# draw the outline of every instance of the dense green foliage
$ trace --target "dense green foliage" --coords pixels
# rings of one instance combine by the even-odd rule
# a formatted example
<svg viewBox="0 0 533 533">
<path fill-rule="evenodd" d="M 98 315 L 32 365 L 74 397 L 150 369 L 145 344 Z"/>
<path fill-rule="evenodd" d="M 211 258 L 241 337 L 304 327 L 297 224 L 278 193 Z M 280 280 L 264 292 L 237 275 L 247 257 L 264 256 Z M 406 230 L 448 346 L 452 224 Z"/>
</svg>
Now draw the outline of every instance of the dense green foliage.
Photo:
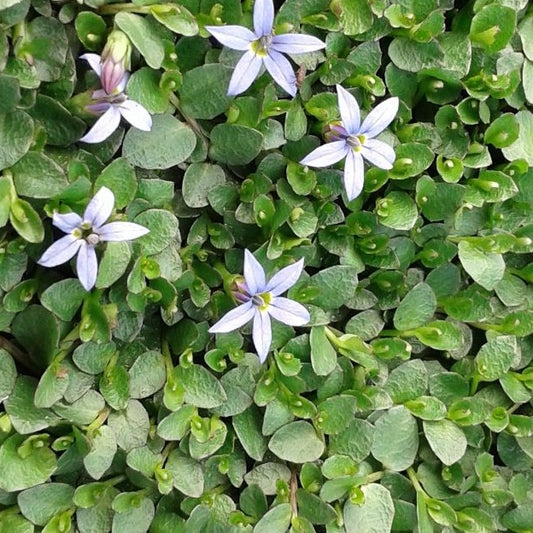
<svg viewBox="0 0 533 533">
<path fill-rule="evenodd" d="M 325 50 L 292 57 L 299 80 L 299 94 L 292 100 L 265 73 L 243 94 L 232 99 L 225 94 L 239 54 L 210 39 L 204 25 L 236 24 L 252 27 L 252 0 L 185 0 L 179 4 L 140 0 L 121 5 L 104 1 L 0 0 L 0 467 L 0 532 L 161 533 L 311 533 L 533 531 L 533 298 L 529 283 L 533 278 L 533 90 L 533 11 L 526 0 L 289 0 L 276 4 L 276 30 L 312 34 L 328 44 Z M 367 167 L 363 194 L 349 203 L 344 193 L 342 163 L 325 169 L 306 168 L 298 162 L 326 140 L 327 124 L 339 120 L 335 83 L 351 91 L 365 114 L 386 96 L 401 98 L 398 116 L 381 138 L 396 149 L 396 161 L 391 171 Z M 232 284 L 241 273 L 244 248 L 252 250 L 269 275 L 303 257 L 306 270 L 287 295 L 311 311 L 311 323 L 298 329 L 274 321 L 272 350 L 263 366 L 255 354 L 249 325 L 231 333 L 210 335 L 207 328 L 233 307 Z M 151 233 L 131 242 L 112 242 L 100 247 L 97 287 L 86 293 L 75 276 L 74 262 L 47 269 L 35 263 L 60 232 L 51 224 L 54 211 L 81 213 L 101 185 L 115 192 L 115 217 L 148 227 Z M 94 119 L 85 109 L 99 81 L 79 55 L 85 52 L 101 53 L 111 28 L 121 29 L 134 45 L 127 94 L 154 116 L 150 133 L 123 125 L 104 143 L 77 143 Z"/>
</svg>

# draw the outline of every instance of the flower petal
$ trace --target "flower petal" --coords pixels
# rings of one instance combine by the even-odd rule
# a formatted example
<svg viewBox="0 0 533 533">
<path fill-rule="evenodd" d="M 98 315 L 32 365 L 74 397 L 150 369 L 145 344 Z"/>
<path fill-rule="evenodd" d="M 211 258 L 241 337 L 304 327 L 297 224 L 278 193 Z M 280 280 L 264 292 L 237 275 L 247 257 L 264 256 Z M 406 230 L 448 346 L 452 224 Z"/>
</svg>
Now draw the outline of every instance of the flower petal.
<svg viewBox="0 0 533 533">
<path fill-rule="evenodd" d="M 249 51 L 247 51 L 241 58 L 236 65 L 228 87 L 228 95 L 233 96 L 237 95 L 247 90 L 256 78 L 260 70 L 262 63 L 262 58 Z"/>
<path fill-rule="evenodd" d="M 226 333 L 239 328 L 251 320 L 256 312 L 251 300 L 250 300 L 227 313 L 209 329 L 209 333 Z"/>
<path fill-rule="evenodd" d="M 295 263 L 283 268 L 270 279 L 265 288 L 265 292 L 270 292 L 274 296 L 278 296 L 286 291 L 298 281 L 302 272 L 304 264 L 303 258 Z"/>
<path fill-rule="evenodd" d="M 321 146 L 315 149 L 300 161 L 300 164 L 316 167 L 326 167 L 335 163 L 343 159 L 350 150 L 345 140 L 341 140 L 339 141 L 334 141 Z"/>
<path fill-rule="evenodd" d="M 394 119 L 398 111 L 399 103 L 399 99 L 396 97 L 392 97 L 382 102 L 371 111 L 364 120 L 359 133 L 369 138 L 375 137 L 387 127 Z"/>
<path fill-rule="evenodd" d="M 95 73 L 100 77 L 102 68 L 101 62 L 101 58 L 99 55 L 91 53 L 81 54 L 80 58 L 86 60 Z"/>
<path fill-rule="evenodd" d="M 244 27 L 235 25 L 229 25 L 225 26 L 207 26 L 204 28 L 223 45 L 235 50 L 248 50 L 250 46 L 250 43 L 257 39 L 253 32 Z"/>
<path fill-rule="evenodd" d="M 148 111 L 140 104 L 134 101 L 128 99 L 119 106 L 120 113 L 131 125 L 140 130 L 145 131 L 150 131 L 152 126 L 152 119 Z"/>
<path fill-rule="evenodd" d="M 344 171 L 344 184 L 348 200 L 350 201 L 356 198 L 362 191 L 364 184 L 364 164 L 363 159 L 360 154 L 351 150 L 348 154 L 346 159 Z"/>
<path fill-rule="evenodd" d="M 250 295 L 254 295 L 265 291 L 265 287 L 266 283 L 264 269 L 249 250 L 245 249 L 244 256 L 244 276 Z"/>
<path fill-rule="evenodd" d="M 125 72 L 123 76 L 119 82 L 115 90 L 119 93 L 123 93 L 125 89 L 130 76 L 129 72 Z"/>
<path fill-rule="evenodd" d="M 364 144 L 364 148 L 372 151 L 379 154 L 389 162 L 391 166 L 387 168 L 391 168 L 396 158 L 394 148 L 382 141 L 375 139 L 368 139 Z"/>
<path fill-rule="evenodd" d="M 306 324 L 310 321 L 310 315 L 307 309 L 299 303 L 287 298 L 279 297 L 273 299 L 267 310 L 270 315 L 279 321 L 290 326 L 302 326 Z"/>
<path fill-rule="evenodd" d="M 387 156 L 380 151 L 375 150 L 367 147 L 368 141 L 361 148 L 360 154 L 369 162 L 377 167 L 388 170 L 392 168 L 393 166 L 389 159 L 390 153 L 387 153 Z"/>
<path fill-rule="evenodd" d="M 272 33 L 274 18 L 274 7 L 273 0 L 255 0 L 253 12 L 253 20 L 255 33 L 258 38 Z"/>
<path fill-rule="evenodd" d="M 272 49 L 270 49 L 267 56 L 262 57 L 266 68 L 276 83 L 292 96 L 295 96 L 297 91 L 296 78 L 293 68 L 289 61 L 280 53 Z"/>
<path fill-rule="evenodd" d="M 119 222 L 112 222 L 99 228 L 98 233 L 102 241 L 116 242 L 117 241 L 128 241 L 136 239 L 150 232 L 150 230 L 136 223 L 117 221 Z"/>
<path fill-rule="evenodd" d="M 109 137 L 119 126 L 121 114 L 117 108 L 111 105 L 104 114 L 97 120 L 88 133 L 83 136 L 79 141 L 89 143 L 98 143 L 103 141 Z"/>
<path fill-rule="evenodd" d="M 272 40 L 271 49 L 275 50 L 282 53 L 297 54 L 307 53 L 319 50 L 325 48 L 326 44 L 316 37 L 309 35 L 289 33 L 285 33 L 287 34 L 275 35 Z"/>
<path fill-rule="evenodd" d="M 93 246 L 89 245 L 84 241 L 82 240 L 82 245 L 79 250 L 76 263 L 77 273 L 80 282 L 85 289 L 85 290 L 89 291 L 94 287 L 97 276 L 97 267 L 98 269 L 96 253 Z"/>
<path fill-rule="evenodd" d="M 85 107 L 86 110 L 99 116 L 106 112 L 111 107 L 112 107 L 110 103 L 109 102 L 101 101 L 96 100 L 95 102 L 87 105 Z M 93 98 L 97 98 L 93 94 Z M 99 91 L 95 91 L 95 93 L 97 92 L 101 92 Z"/>
<path fill-rule="evenodd" d="M 272 337 L 270 315 L 265 311 L 256 311 L 253 324 L 253 342 L 260 360 L 262 364 L 267 356 L 270 349 Z"/>
<path fill-rule="evenodd" d="M 78 214 L 73 212 L 64 214 L 54 212 L 53 217 L 53 225 L 57 227 L 66 233 L 71 233 L 75 229 L 80 226 L 82 222 L 82 218 Z"/>
<path fill-rule="evenodd" d="M 344 128 L 349 135 L 358 133 L 360 126 L 360 111 L 359 106 L 355 98 L 346 90 L 341 85 L 336 85 L 339 110 Z"/>
<path fill-rule="evenodd" d="M 48 247 L 38 261 L 39 265 L 47 267 L 54 267 L 69 261 L 78 251 L 84 241 L 69 234 L 61 238 Z"/>
<path fill-rule="evenodd" d="M 98 230 L 108 218 L 111 215 L 115 201 L 113 192 L 108 187 L 102 186 L 91 200 L 87 206 L 83 215 L 84 221 L 89 222 L 94 230 Z"/>
</svg>

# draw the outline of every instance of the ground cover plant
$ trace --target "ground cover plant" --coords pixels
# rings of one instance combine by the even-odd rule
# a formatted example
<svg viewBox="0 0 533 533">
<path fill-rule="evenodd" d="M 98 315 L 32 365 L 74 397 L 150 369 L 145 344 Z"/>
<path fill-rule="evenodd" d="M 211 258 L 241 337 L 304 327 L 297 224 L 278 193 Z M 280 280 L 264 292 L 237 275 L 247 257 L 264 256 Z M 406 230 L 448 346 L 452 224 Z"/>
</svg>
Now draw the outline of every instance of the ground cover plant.
<svg viewBox="0 0 533 533">
<path fill-rule="evenodd" d="M 533 244 L 533 10 L 526 0 L 211 0 L 107 2 L 103 1 L 0 0 L 0 533 L 146 533 L 312 533 L 533 531 L 533 312 L 531 255 Z"/>
</svg>

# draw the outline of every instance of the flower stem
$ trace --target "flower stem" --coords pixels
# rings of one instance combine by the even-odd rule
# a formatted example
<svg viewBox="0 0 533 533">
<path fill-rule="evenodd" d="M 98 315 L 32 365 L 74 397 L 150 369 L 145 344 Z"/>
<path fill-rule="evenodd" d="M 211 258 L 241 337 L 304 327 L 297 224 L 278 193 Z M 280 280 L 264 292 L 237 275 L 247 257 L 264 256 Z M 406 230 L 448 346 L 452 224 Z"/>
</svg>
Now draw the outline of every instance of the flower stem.
<svg viewBox="0 0 533 533">
<path fill-rule="evenodd" d="M 171 92 L 169 95 L 169 99 L 172 104 L 176 109 L 185 121 L 191 128 L 201 139 L 206 140 L 206 136 L 204 134 L 200 126 L 196 120 L 188 116 L 183 110 L 180 102 L 176 94 Z"/>
<path fill-rule="evenodd" d="M 98 9 L 99 13 L 105 15 L 111 15 L 116 14 L 120 12 L 129 12 L 141 14 L 149 14 L 150 10 L 149 6 L 139 6 L 134 4 L 126 3 L 116 3 L 114 4 L 109 4 L 102 6 Z"/>
</svg>

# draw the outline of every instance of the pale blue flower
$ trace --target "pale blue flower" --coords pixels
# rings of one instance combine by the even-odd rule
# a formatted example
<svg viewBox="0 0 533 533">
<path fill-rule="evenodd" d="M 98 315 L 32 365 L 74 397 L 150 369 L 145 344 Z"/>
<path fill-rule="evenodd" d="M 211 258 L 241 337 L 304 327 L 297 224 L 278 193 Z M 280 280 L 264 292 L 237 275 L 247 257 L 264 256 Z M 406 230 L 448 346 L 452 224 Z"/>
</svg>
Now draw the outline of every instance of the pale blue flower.
<svg viewBox="0 0 533 533">
<path fill-rule="evenodd" d="M 260 362 L 264 362 L 270 349 L 272 334 L 270 317 L 291 326 L 302 326 L 309 322 L 310 316 L 306 308 L 302 305 L 292 300 L 280 296 L 297 282 L 303 270 L 303 259 L 289 266 L 282 269 L 266 282 L 264 269 L 249 250 L 245 250 L 244 265 L 244 275 L 245 283 L 241 284 L 238 299 L 244 303 L 226 314 L 209 329 L 209 333 L 226 333 L 239 328 L 253 319 L 253 340 Z"/>
<path fill-rule="evenodd" d="M 254 32 L 244 27 L 235 25 L 219 26 L 206 26 L 207 30 L 223 45 L 235 50 L 246 51 L 237 64 L 229 84 L 228 95 L 237 95 L 247 90 L 258 75 L 263 64 L 276 83 L 292 96 L 296 94 L 297 89 L 294 71 L 290 63 L 283 55 L 284 53 L 293 54 L 301 54 L 315 51 L 325 48 L 326 44 L 314 36 L 288 33 L 279 35 L 273 35 L 274 9 L 273 0 L 255 0 L 253 15 Z"/>
<path fill-rule="evenodd" d="M 335 140 L 317 148 L 300 161 L 301 164 L 316 167 L 326 167 L 346 158 L 344 170 L 344 183 L 347 196 L 350 201 L 357 197 L 362 191 L 364 184 L 364 159 L 376 166 L 383 169 L 391 169 L 395 160 L 395 153 L 393 148 L 385 143 L 374 138 L 384 130 L 396 116 L 400 102 L 397 97 L 390 98 L 377 105 L 367 116 L 361 124 L 360 111 L 358 104 L 354 97 L 341 86 L 337 84 L 338 105 L 341 118 L 341 126 L 333 126 L 332 129 Z"/>
<path fill-rule="evenodd" d="M 95 246 L 102 241 L 127 241 L 136 239 L 148 233 L 148 229 L 138 224 L 127 222 L 113 222 L 104 224 L 111 214 L 114 206 L 114 195 L 110 189 L 102 187 L 91 200 L 85 210 L 83 218 L 76 213 L 59 214 L 54 212 L 53 219 L 53 224 L 67 234 L 54 243 L 46 250 L 38 261 L 40 265 L 47 267 L 55 267 L 68 261 L 77 254 L 77 275 L 83 287 L 89 292 L 96 283 L 98 266 Z"/>
<path fill-rule="evenodd" d="M 101 89 L 93 92 L 92 96 L 95 101 L 87 107 L 90 111 L 103 114 L 80 140 L 87 143 L 99 143 L 108 138 L 118 127 L 122 117 L 133 126 L 143 131 L 150 131 L 152 126 L 152 119 L 148 111 L 140 104 L 129 99 L 124 92 L 128 78 L 128 73 L 125 73 L 115 86 L 109 87 L 110 81 L 106 78 L 106 84 L 109 90 Z M 79 57 L 86 60 L 103 82 L 102 65 L 101 56 L 88 53 Z"/>
</svg>

